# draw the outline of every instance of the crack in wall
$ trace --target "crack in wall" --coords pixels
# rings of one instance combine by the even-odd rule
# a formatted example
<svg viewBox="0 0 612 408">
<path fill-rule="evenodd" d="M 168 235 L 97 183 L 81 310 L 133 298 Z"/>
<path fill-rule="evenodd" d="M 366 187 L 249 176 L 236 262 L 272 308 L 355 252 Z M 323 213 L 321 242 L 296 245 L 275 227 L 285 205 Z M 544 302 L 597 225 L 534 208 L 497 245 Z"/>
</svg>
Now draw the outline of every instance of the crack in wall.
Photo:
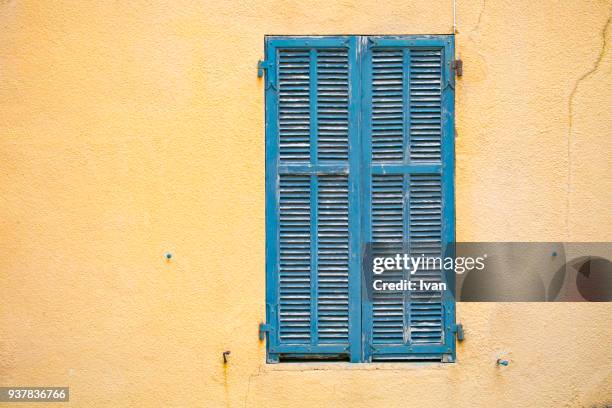
<svg viewBox="0 0 612 408">
<path fill-rule="evenodd" d="M 248 399 L 250 392 L 251 386 L 251 382 L 254 376 L 258 376 L 260 374 L 261 370 L 261 365 L 258 365 L 256 369 L 250 374 L 248 380 L 247 387 L 244 399 L 244 407 L 246 408 L 248 403 Z"/>
<path fill-rule="evenodd" d="M 473 37 L 475 33 L 480 34 L 479 29 L 480 31 L 480 25 L 485 11 L 486 5 L 486 0 L 483 0 L 481 9 L 480 9 L 476 24 L 474 26 L 469 32 L 468 36 L 469 40 L 473 42 L 476 46 L 476 52 L 482 59 L 484 62 L 485 58 L 479 45 L 479 41 Z"/>
<path fill-rule="evenodd" d="M 478 31 L 481 23 L 482 17 L 486 7 L 486 0 L 483 0 L 482 2 L 482 6 L 478 16 L 477 22 L 473 29 L 470 31 L 473 32 Z"/>
<path fill-rule="evenodd" d="M 566 190 L 566 213 L 565 220 L 566 240 L 569 241 L 570 237 L 569 223 L 570 209 L 570 190 L 572 182 L 572 159 L 571 155 L 572 145 L 572 138 L 574 110 L 574 99 L 581 83 L 593 74 L 599 69 L 607 48 L 607 34 L 612 18 L 609 13 L 608 18 L 601 32 L 602 42 L 598 55 L 594 63 L 592 68 L 580 76 L 575 82 L 570 94 L 568 102 L 568 127 L 567 150 L 567 160 L 568 172 Z"/>
</svg>

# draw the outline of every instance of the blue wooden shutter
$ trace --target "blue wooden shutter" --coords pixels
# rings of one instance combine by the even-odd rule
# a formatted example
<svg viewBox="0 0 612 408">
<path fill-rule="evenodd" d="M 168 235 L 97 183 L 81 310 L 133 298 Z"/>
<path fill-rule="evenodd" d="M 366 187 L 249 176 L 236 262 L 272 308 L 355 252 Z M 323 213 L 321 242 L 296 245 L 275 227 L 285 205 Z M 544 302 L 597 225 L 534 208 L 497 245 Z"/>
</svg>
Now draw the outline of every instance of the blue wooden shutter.
<svg viewBox="0 0 612 408">
<path fill-rule="evenodd" d="M 268 339 L 268 361 L 275 362 L 282 358 L 344 358 L 358 361 L 360 354 L 359 245 L 359 140 L 356 126 L 358 113 L 353 86 L 358 80 L 356 39 L 347 37 L 272 38 L 266 39 L 266 57 L 268 64 L 266 88 L 267 296 L 267 321 L 271 327 Z"/>
<path fill-rule="evenodd" d="M 366 241 L 397 251 L 408 249 L 413 256 L 452 256 L 454 237 L 454 82 L 450 65 L 454 51 L 453 36 L 345 37 L 267 37 L 266 42 L 266 232 L 266 319 L 270 330 L 267 343 L 268 361 L 275 362 L 282 358 L 349 358 L 353 362 L 389 359 L 431 359 L 454 360 L 454 300 L 449 292 L 428 294 L 388 293 L 362 298 L 361 257 Z M 427 270 L 415 277 L 437 282 L 445 281 L 452 291 L 454 281 L 440 271 Z"/>
<path fill-rule="evenodd" d="M 364 97 L 365 101 L 363 139 L 364 181 L 364 239 L 391 252 L 406 250 L 413 256 L 443 257 L 452 254 L 454 238 L 454 201 L 453 182 L 454 166 L 453 91 L 454 81 L 450 66 L 453 54 L 453 38 L 449 36 L 372 37 L 368 39 L 364 59 Z M 405 292 L 374 292 L 372 298 L 364 299 L 363 310 L 365 342 L 363 351 L 365 360 L 434 359 L 453 361 L 455 352 L 454 337 L 454 301 L 449 291 L 424 294 Z M 452 289 L 453 279 L 440 270 L 422 270 L 413 277 L 433 282 L 446 282 Z M 395 278 L 409 278 L 400 272 Z"/>
</svg>

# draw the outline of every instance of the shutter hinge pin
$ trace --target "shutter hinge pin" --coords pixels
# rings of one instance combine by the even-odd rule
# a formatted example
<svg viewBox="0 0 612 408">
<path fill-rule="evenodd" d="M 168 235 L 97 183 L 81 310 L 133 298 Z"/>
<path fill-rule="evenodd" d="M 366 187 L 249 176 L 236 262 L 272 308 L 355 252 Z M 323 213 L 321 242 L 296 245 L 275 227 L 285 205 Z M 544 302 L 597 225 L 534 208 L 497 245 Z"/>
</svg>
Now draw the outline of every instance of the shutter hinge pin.
<svg viewBox="0 0 612 408">
<path fill-rule="evenodd" d="M 460 323 L 456 325 L 455 326 L 453 331 L 455 332 L 457 340 L 460 342 L 464 340 L 465 336 L 463 327 L 461 323 Z"/>
<path fill-rule="evenodd" d="M 260 323 L 259 328 L 259 340 L 263 341 L 265 338 L 266 333 L 269 333 L 271 329 L 271 326 L 268 324 Z"/>
<path fill-rule="evenodd" d="M 462 76 L 463 70 L 463 63 L 461 59 L 456 59 L 452 61 L 451 65 L 451 69 L 455 70 L 456 75 L 460 77 Z"/>
<path fill-rule="evenodd" d="M 261 60 L 258 61 L 257 70 L 257 76 L 259 77 L 263 77 L 264 73 L 264 70 L 268 70 L 270 66 L 270 65 L 269 61 Z"/>
</svg>

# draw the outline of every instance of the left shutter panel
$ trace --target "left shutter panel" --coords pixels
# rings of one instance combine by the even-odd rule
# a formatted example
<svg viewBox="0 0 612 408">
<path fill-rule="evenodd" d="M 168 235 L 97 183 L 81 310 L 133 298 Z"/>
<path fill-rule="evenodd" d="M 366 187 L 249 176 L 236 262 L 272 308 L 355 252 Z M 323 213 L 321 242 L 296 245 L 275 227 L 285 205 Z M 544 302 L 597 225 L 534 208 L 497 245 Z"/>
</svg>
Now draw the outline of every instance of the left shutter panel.
<svg viewBox="0 0 612 408">
<path fill-rule="evenodd" d="M 271 327 L 268 345 L 268 361 L 274 362 L 284 358 L 290 359 L 333 358 L 348 359 L 351 355 L 351 344 L 359 339 L 358 315 L 350 310 L 359 310 L 358 290 L 351 275 L 359 273 L 357 251 L 358 237 L 351 233 L 351 223 L 357 223 L 357 174 L 352 175 L 351 158 L 358 160 L 357 134 L 351 123 L 356 112 L 351 107 L 351 92 L 353 49 L 350 39 L 345 37 L 295 38 L 267 38 L 267 57 L 271 71 L 266 92 L 267 284 L 267 320 Z"/>
</svg>

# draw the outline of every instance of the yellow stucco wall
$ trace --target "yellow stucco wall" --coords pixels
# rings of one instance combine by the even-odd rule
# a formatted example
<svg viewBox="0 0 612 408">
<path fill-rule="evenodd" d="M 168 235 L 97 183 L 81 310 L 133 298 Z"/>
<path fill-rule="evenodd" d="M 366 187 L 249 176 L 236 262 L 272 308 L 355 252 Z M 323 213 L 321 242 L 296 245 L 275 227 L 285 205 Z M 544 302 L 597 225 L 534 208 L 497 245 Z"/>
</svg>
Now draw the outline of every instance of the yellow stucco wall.
<svg viewBox="0 0 612 408">
<path fill-rule="evenodd" d="M 330 364 L 266 365 L 256 326 L 264 317 L 264 112 L 262 80 L 256 77 L 256 61 L 262 57 L 264 34 L 390 34 L 451 33 L 453 4 L 449 1 L 305 1 L 283 0 L 226 1 L 101 1 L 1 0 L 0 15 L 0 385 L 70 385 L 72 406 L 85 407 L 314 407 L 495 406 L 536 407 L 612 405 L 611 307 L 607 304 L 458 304 L 458 319 L 467 327 L 467 339 L 459 347 L 457 364 Z M 464 76 L 457 81 L 457 233 L 460 240 L 612 240 L 612 54 L 611 1 L 546 1 L 458 0 L 457 52 L 464 61 Z M 500 352 L 510 357 L 510 366 L 500 369 L 493 363 Z M 223 366 L 221 352 L 231 350 L 229 365 Z M 167 250 L 175 255 L 170 263 L 162 258 Z"/>
</svg>

